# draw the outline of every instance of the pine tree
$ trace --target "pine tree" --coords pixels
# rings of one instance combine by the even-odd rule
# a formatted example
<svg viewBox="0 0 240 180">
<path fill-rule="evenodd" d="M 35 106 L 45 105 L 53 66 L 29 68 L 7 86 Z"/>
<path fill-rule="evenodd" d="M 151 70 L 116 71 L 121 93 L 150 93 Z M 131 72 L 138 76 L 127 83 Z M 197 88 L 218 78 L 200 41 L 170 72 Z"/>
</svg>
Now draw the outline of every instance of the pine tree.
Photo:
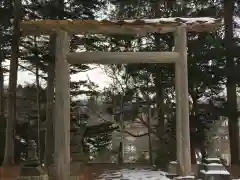
<svg viewBox="0 0 240 180">
<path fill-rule="evenodd" d="M 10 65 L 10 69 L 8 95 L 8 112 L 6 135 L 5 146 L 4 165 L 10 165 L 14 164 L 14 151 L 15 129 L 14 129 L 16 121 L 16 96 L 17 76 L 18 64 L 19 52 L 20 32 L 20 27 L 19 27 L 21 19 L 21 1 L 19 0 L 15 0 L 14 3 L 14 11 L 13 32 L 12 45 L 11 47 L 12 51 Z"/>
</svg>

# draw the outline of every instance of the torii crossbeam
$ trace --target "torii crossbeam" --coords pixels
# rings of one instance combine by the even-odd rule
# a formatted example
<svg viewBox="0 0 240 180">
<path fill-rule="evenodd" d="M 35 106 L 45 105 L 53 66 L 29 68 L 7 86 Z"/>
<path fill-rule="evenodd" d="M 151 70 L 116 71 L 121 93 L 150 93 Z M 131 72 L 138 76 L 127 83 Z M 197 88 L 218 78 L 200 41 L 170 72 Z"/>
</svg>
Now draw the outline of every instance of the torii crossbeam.
<svg viewBox="0 0 240 180">
<path fill-rule="evenodd" d="M 191 175 L 191 166 L 189 120 L 188 78 L 187 61 L 187 32 L 207 32 L 214 31 L 220 26 L 220 21 L 213 18 L 162 18 L 158 19 L 129 20 L 115 21 L 77 20 L 51 20 L 29 21 L 23 21 L 21 24 L 22 35 L 47 35 L 56 34 L 56 64 L 55 68 L 56 74 L 56 83 L 55 87 L 56 99 L 55 104 L 56 108 L 55 119 L 55 154 L 56 178 L 59 180 L 68 180 L 70 173 L 70 110 L 69 73 L 68 64 L 96 63 L 103 64 L 116 64 L 139 63 L 175 63 L 176 84 L 177 124 L 177 158 L 180 170 L 179 175 L 184 176 Z M 69 36 L 75 34 L 135 34 L 142 36 L 152 33 L 168 33 L 171 32 L 175 34 L 175 50 L 172 52 L 91 52 L 69 53 Z"/>
</svg>

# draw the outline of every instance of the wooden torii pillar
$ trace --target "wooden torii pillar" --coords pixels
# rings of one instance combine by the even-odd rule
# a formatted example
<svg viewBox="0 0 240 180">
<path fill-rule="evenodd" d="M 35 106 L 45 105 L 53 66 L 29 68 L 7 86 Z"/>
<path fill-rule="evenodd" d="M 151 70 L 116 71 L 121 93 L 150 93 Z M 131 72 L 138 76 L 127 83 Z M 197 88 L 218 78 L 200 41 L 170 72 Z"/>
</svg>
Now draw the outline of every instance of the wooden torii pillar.
<svg viewBox="0 0 240 180">
<path fill-rule="evenodd" d="M 187 33 L 185 25 L 180 25 L 174 33 L 175 43 L 175 51 L 179 53 L 179 57 L 175 64 L 175 80 L 176 102 L 176 130 L 177 152 L 177 158 L 179 174 L 183 176 L 190 175 L 192 173 L 191 166 L 191 160 L 190 141 L 189 118 L 189 105 L 188 82 L 188 75 L 187 52 Z"/>
<path fill-rule="evenodd" d="M 57 180 L 68 180 L 70 175 L 70 82 L 69 65 L 66 60 L 66 56 L 69 50 L 69 37 L 67 32 L 59 30 L 56 34 L 56 51 L 55 58 L 56 56 L 55 63 L 55 111 L 54 118 L 55 122 L 54 133 L 54 137 L 55 141 L 54 142 L 55 150 L 54 154 L 55 166 L 55 175 Z"/>
</svg>

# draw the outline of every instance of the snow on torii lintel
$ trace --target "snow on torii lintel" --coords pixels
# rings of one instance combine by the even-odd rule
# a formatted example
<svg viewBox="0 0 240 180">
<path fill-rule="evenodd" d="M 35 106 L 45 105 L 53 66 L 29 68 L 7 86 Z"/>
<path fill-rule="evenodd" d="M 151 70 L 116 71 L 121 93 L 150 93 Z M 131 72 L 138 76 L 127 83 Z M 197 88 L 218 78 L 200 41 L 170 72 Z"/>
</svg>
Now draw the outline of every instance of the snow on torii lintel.
<svg viewBox="0 0 240 180">
<path fill-rule="evenodd" d="M 178 23 L 183 24 L 181 23 L 190 24 L 213 24 L 220 20 L 214 18 L 208 17 L 203 17 L 191 18 L 173 17 L 168 17 L 170 18 L 165 18 L 147 19 L 143 19 L 123 20 L 124 22 L 129 23 L 136 23 L 140 22 L 148 24 L 164 24 Z M 122 20 L 114 20 L 110 22 L 119 22 Z"/>
<path fill-rule="evenodd" d="M 186 25 L 188 31 L 203 32 L 207 32 L 216 30 L 222 22 L 218 19 L 206 17 L 192 18 L 188 18 L 172 17 L 170 18 L 146 19 L 121 20 L 103 20 L 99 21 L 95 20 L 50 20 L 28 21 L 23 21 L 20 26 L 23 35 L 30 35 L 51 34 L 55 32 L 60 29 L 64 30 L 72 34 L 132 34 L 145 35 L 149 33 L 166 33 L 175 31 L 176 27 L 182 24 Z"/>
</svg>

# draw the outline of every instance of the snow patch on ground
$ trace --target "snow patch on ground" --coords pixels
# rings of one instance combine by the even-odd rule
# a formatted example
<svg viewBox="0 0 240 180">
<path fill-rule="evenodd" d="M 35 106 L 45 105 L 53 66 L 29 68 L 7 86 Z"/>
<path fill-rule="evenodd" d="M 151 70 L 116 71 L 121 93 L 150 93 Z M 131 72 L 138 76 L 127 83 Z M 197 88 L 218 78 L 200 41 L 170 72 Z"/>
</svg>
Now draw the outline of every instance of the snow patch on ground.
<svg viewBox="0 0 240 180">
<path fill-rule="evenodd" d="M 108 180 L 112 179 L 117 180 L 171 180 L 164 175 L 165 174 L 167 174 L 164 172 L 159 170 L 157 171 L 148 170 L 140 169 L 128 170 L 130 169 L 121 169 L 123 170 L 115 171 L 106 171 L 97 179 L 100 180 Z"/>
</svg>

